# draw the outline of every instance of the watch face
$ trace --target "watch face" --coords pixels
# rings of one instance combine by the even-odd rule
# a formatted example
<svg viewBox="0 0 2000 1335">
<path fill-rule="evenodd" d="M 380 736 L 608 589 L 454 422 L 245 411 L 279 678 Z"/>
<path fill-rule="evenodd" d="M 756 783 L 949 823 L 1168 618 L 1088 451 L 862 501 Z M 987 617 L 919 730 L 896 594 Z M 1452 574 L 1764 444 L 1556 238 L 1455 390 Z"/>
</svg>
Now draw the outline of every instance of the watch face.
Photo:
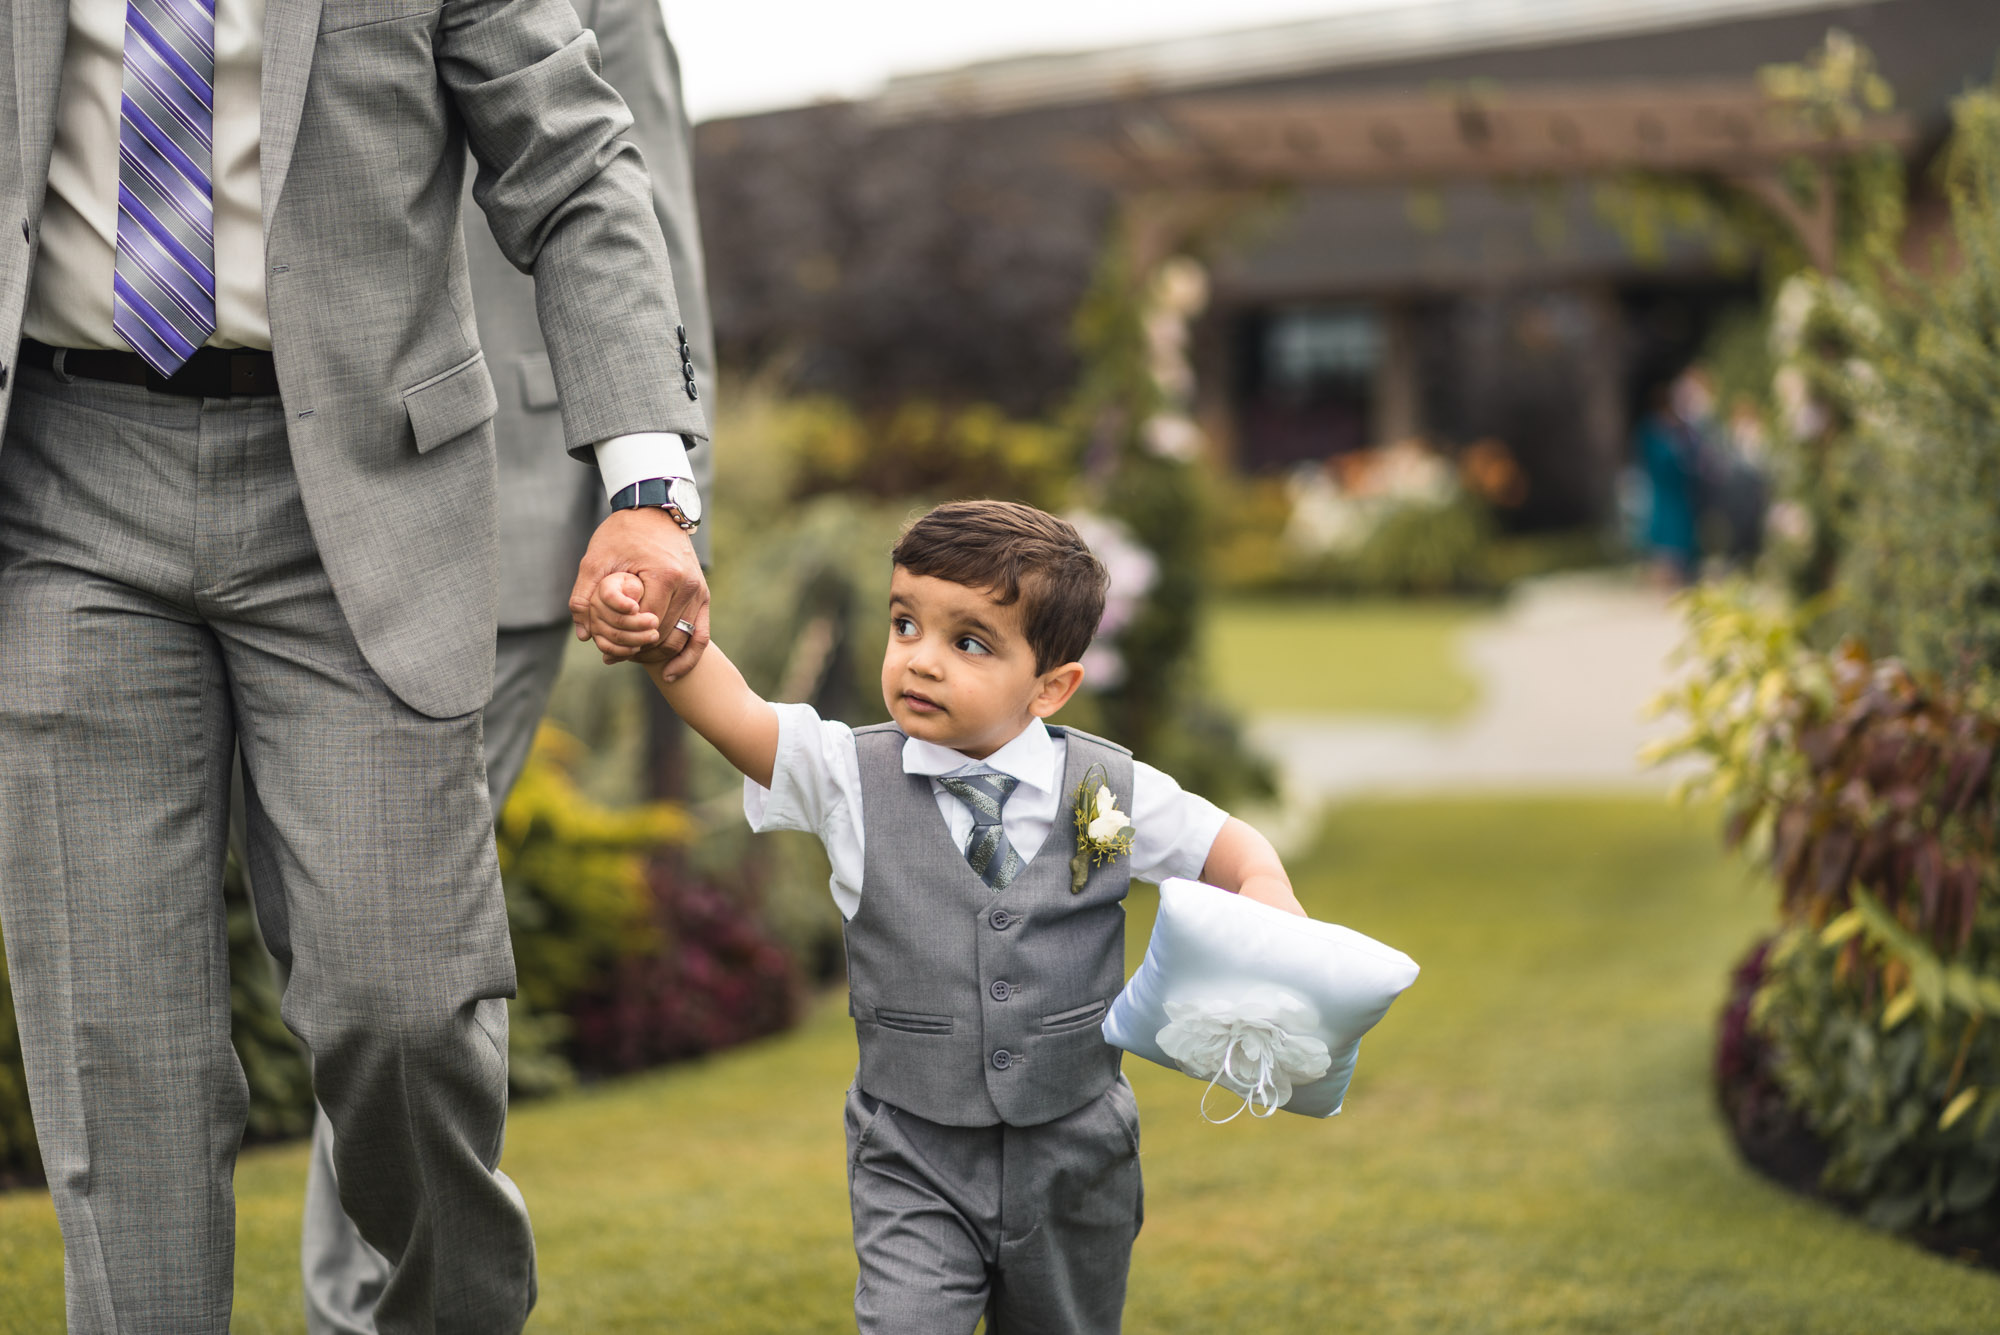
<svg viewBox="0 0 2000 1335">
<path fill-rule="evenodd" d="M 691 480 L 675 478 L 669 484 L 668 494 L 671 502 L 689 523 L 700 523 L 702 516 L 702 504 L 698 489 Z"/>
</svg>

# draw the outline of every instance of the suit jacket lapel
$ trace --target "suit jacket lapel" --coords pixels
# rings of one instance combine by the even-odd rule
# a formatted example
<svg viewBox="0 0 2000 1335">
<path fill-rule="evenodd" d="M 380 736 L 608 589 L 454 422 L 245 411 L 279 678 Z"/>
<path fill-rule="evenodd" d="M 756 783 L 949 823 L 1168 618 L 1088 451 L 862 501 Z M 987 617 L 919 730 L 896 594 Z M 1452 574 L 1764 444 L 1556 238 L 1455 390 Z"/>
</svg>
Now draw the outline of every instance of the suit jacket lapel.
<svg viewBox="0 0 2000 1335">
<path fill-rule="evenodd" d="M 267 241 L 291 161 L 311 69 L 321 9 L 321 0 L 267 0 L 265 13 L 261 99 L 260 192 L 264 230 Z"/>
<path fill-rule="evenodd" d="M 22 168 L 28 180 L 46 182 L 52 144 L 68 22 L 68 0 L 13 0 L 13 47 Z M 38 195 L 30 200 L 31 206 L 39 201 Z"/>
</svg>

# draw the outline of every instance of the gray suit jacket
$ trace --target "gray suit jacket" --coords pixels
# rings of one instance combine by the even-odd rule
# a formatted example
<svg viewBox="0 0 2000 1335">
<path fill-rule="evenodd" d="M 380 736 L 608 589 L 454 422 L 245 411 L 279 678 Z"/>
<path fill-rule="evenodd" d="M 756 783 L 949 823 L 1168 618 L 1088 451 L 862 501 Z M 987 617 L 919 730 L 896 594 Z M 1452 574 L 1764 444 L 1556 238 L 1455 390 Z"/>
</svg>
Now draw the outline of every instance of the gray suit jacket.
<svg viewBox="0 0 2000 1335">
<path fill-rule="evenodd" d="M 476 334 L 459 213 L 468 146 L 480 165 L 474 192 L 507 259 L 537 277 L 537 303 L 570 451 L 586 458 L 593 443 L 624 432 L 659 430 L 706 436 L 704 416 L 682 387 L 673 329 L 682 322 L 640 152 L 622 136 L 632 118 L 598 71 L 597 45 L 566 0 L 268 0 L 264 30 L 261 181 L 272 341 L 295 465 L 313 534 L 344 614 L 369 664 L 402 701 L 437 718 L 478 710 L 490 692 L 496 620 L 495 389 Z M 43 204 L 67 23 L 65 0 L 0 0 L 0 33 L 11 33 L 12 63 L 0 59 L 0 219 L 10 220 L 0 238 L 0 360 L 17 345 Z"/>
<path fill-rule="evenodd" d="M 568 598 L 583 551 L 606 506 L 597 473 L 565 456 L 556 388 L 535 308 L 534 283 L 510 265 L 474 208 L 467 207 L 467 255 L 479 337 L 497 389 L 499 552 L 498 610 L 501 629 L 520 629 L 568 621 Z M 581 22 L 599 38 L 603 78 L 623 97 L 634 119 L 625 137 L 641 149 L 651 178 L 653 205 L 663 232 L 704 408 L 713 408 L 713 343 L 693 182 L 691 129 L 683 103 L 678 63 L 657 0 L 574 0 Z M 704 447 L 690 456 L 705 495 L 712 470 L 712 451 Z"/>
</svg>

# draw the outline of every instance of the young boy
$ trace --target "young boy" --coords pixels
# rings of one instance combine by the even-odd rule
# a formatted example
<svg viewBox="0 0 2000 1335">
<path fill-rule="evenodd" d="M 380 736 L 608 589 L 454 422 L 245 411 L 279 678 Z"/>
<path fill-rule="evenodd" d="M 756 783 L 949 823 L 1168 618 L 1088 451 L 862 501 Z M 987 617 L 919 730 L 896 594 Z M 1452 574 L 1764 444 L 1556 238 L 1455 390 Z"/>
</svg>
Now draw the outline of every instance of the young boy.
<svg viewBox="0 0 2000 1335">
<path fill-rule="evenodd" d="M 914 522 L 895 547 L 882 691 L 893 722 L 851 730 L 802 706 L 762 701 L 714 646 L 678 680 L 650 670 L 672 708 L 746 775 L 745 813 L 756 830 L 799 829 L 819 835 L 832 861 L 831 893 L 843 914 L 860 1067 L 846 1104 L 851 1206 L 859 1268 L 855 1310 L 863 1335 L 970 1335 L 983 1314 L 990 1332 L 1117 1332 L 1132 1247 L 1142 1217 L 1136 1104 L 1099 1026 L 1123 979 L 1123 909 L 1130 878 L 1194 877 L 1301 914 L 1284 869 L 1266 839 L 1110 742 L 1046 723 L 1079 688 L 1082 656 L 1103 613 L 1106 573 L 1068 523 L 1025 505 L 976 500 L 941 506 Z M 1072 884 L 1076 801 L 1087 776 L 1105 782 L 1132 823 L 1133 847 Z M 656 618 L 639 610 L 637 578 L 614 574 L 600 587 L 592 617 L 599 649 L 618 659 L 657 639 Z"/>
</svg>

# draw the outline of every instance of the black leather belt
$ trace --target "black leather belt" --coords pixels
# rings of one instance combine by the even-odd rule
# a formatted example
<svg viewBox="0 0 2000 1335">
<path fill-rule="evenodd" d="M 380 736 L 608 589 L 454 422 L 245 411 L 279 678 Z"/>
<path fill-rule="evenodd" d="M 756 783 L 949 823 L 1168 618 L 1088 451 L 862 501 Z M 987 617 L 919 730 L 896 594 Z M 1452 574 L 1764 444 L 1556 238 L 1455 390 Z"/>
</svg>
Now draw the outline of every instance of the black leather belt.
<svg viewBox="0 0 2000 1335">
<path fill-rule="evenodd" d="M 29 338 L 21 342 L 21 364 L 46 370 L 59 370 L 62 375 L 142 386 L 156 393 L 190 397 L 216 397 L 276 395 L 280 391 L 271 352 L 246 349 L 200 348 L 172 377 L 162 377 L 135 354 L 122 351 L 54 348 Z"/>
</svg>

